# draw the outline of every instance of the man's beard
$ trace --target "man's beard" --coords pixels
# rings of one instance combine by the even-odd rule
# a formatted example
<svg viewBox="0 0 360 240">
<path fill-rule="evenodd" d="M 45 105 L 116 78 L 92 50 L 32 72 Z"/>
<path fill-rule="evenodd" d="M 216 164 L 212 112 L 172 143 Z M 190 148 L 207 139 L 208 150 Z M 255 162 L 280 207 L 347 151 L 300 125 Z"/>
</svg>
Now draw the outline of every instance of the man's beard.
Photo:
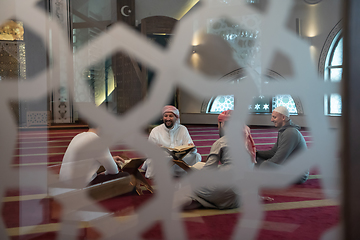
<svg viewBox="0 0 360 240">
<path fill-rule="evenodd" d="M 169 129 L 170 129 L 174 126 L 174 122 L 170 121 L 164 121 L 165 126 Z M 167 123 L 168 122 L 172 123 L 168 126 Z"/>
</svg>

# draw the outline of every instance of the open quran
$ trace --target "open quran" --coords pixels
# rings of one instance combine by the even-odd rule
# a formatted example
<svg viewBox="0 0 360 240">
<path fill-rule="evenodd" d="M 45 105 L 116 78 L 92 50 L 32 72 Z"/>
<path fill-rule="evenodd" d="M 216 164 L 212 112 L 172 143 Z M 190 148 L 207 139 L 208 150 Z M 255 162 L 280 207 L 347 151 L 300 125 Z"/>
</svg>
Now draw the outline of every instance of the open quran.
<svg viewBox="0 0 360 240">
<path fill-rule="evenodd" d="M 167 149 L 169 150 L 178 152 L 183 151 L 190 150 L 196 147 L 193 145 L 182 145 L 180 146 L 175 147 L 171 148 L 167 147 L 162 147 Z"/>
<path fill-rule="evenodd" d="M 195 145 L 182 145 L 173 148 L 165 147 L 163 145 L 162 149 L 163 148 L 176 160 L 180 160 L 185 156 L 193 149 L 195 148 Z"/>
</svg>

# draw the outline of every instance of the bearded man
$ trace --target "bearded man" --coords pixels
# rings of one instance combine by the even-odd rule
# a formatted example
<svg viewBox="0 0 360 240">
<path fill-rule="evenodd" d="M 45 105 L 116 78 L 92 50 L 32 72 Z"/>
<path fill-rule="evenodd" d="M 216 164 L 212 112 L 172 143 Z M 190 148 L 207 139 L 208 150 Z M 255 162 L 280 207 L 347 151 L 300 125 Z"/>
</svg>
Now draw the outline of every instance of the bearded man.
<svg viewBox="0 0 360 240">
<path fill-rule="evenodd" d="M 291 121 L 290 116 L 288 109 L 284 106 L 279 106 L 273 110 L 271 120 L 276 128 L 279 128 L 278 133 L 278 137 L 276 142 L 270 150 L 264 151 L 257 151 L 256 154 L 257 166 L 260 166 L 260 168 L 276 168 L 281 165 L 284 164 L 295 155 L 307 149 L 306 141 L 302 135 L 299 130 L 300 126 L 296 125 Z M 303 183 L 307 180 L 309 176 L 308 170 L 297 182 L 299 184 Z"/>
<path fill-rule="evenodd" d="M 168 105 L 163 108 L 162 112 L 162 116 L 163 124 L 156 127 L 152 130 L 149 136 L 149 141 L 150 141 L 160 146 L 172 148 L 184 145 L 194 145 L 190 135 L 186 127 L 180 124 L 179 110 L 175 106 Z M 201 155 L 197 152 L 196 148 L 192 149 L 182 160 L 191 166 L 196 163 L 201 161 Z M 142 169 L 146 171 L 145 176 L 147 178 L 154 178 L 154 167 L 151 159 L 147 159 L 143 165 Z M 172 171 L 174 176 L 181 176 L 187 173 L 183 169 L 176 165 L 172 166 Z M 169 160 L 173 159 L 169 156 Z"/>
</svg>

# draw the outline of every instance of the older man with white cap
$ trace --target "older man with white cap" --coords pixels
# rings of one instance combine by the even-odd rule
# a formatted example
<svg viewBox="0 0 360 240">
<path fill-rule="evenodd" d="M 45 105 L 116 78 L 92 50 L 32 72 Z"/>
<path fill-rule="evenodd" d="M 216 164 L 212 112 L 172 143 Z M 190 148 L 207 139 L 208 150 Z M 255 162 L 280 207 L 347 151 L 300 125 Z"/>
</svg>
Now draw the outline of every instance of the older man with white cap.
<svg viewBox="0 0 360 240">
<path fill-rule="evenodd" d="M 271 120 L 274 124 L 276 128 L 279 128 L 277 141 L 274 145 L 271 150 L 265 151 L 256 151 L 257 165 L 261 168 L 273 168 L 283 164 L 287 162 L 294 155 L 298 153 L 307 149 L 306 143 L 304 138 L 299 130 L 300 126 L 296 125 L 291 121 L 290 116 L 288 109 L 284 106 L 279 106 L 273 110 Z M 303 176 L 302 176 L 298 183 L 302 183 L 306 181 L 308 177 L 309 173 L 308 172 Z"/>
<path fill-rule="evenodd" d="M 163 108 L 162 114 L 163 124 L 156 127 L 152 130 L 149 136 L 149 141 L 161 146 L 172 148 L 179 146 L 186 145 L 194 145 L 190 135 L 186 127 L 180 124 L 180 118 L 179 111 L 175 106 L 168 105 Z M 191 166 L 196 163 L 201 161 L 201 156 L 195 148 L 186 156 L 182 160 Z M 154 170 L 152 162 L 154 160 L 147 159 L 142 168 L 145 172 L 146 170 L 145 177 L 150 178 L 154 178 Z M 176 176 L 180 176 L 186 174 L 186 172 L 175 164 L 172 168 L 173 174 Z M 169 159 L 173 159 L 170 156 Z"/>
</svg>

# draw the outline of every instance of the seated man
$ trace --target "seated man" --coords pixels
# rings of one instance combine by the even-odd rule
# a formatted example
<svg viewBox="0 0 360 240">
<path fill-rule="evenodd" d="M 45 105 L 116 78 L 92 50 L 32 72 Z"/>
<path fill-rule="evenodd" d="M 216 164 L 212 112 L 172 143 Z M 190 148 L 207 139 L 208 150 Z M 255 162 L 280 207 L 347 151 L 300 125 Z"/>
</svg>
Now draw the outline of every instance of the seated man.
<svg viewBox="0 0 360 240">
<path fill-rule="evenodd" d="M 86 147 L 100 137 L 97 134 L 98 128 L 90 128 L 87 132 L 77 134 L 71 141 L 64 155 L 60 171 L 59 178 L 62 181 L 71 181 L 76 178 L 80 178 L 84 185 L 92 185 L 113 179 L 130 175 L 124 172 L 119 172 L 116 162 L 124 162 L 124 160 L 118 156 L 112 157 L 108 147 L 96 146 L 100 148 L 95 150 L 92 148 L 84 150 Z M 97 174 L 97 171 L 102 164 L 107 171 Z"/>
<path fill-rule="evenodd" d="M 240 202 L 237 195 L 234 191 L 234 186 L 224 187 L 212 186 L 208 186 L 196 190 L 193 196 L 190 196 L 189 202 L 187 204 L 184 208 L 184 210 L 190 210 L 201 207 L 209 208 L 226 209 L 236 208 L 240 206 Z M 216 168 L 220 170 L 229 170 L 232 166 L 232 161 L 228 149 L 228 145 L 226 136 L 224 136 L 224 128 L 231 114 L 231 110 L 228 110 L 221 113 L 218 117 L 218 126 L 220 138 L 212 145 L 209 155 L 203 169 Z M 252 163 L 254 161 L 255 147 L 251 135 L 249 134 L 249 130 L 246 125 L 244 130 L 245 136 L 245 146 L 251 156 Z M 221 163 L 219 166 L 219 162 Z"/>
<path fill-rule="evenodd" d="M 150 133 L 149 137 L 149 141 L 161 146 L 173 148 L 178 146 L 187 145 L 194 145 L 190 135 L 186 127 L 180 124 L 179 110 L 173 106 L 168 105 L 163 108 L 162 114 L 164 123 L 154 128 Z M 187 164 L 191 166 L 196 163 L 201 161 L 201 156 L 196 149 L 192 149 L 183 159 Z M 145 176 L 147 178 L 153 178 L 154 176 L 153 164 L 151 159 L 147 159 L 143 165 L 142 169 L 146 171 Z M 181 176 L 187 173 L 183 169 L 176 165 L 172 166 L 173 175 L 177 176 Z M 170 161 L 173 157 L 168 157 Z"/>
<path fill-rule="evenodd" d="M 271 150 L 265 151 L 257 151 L 256 154 L 257 166 L 260 166 L 260 168 L 273 168 L 283 164 L 287 162 L 295 154 L 306 150 L 307 146 L 304 138 L 299 130 L 301 127 L 293 123 L 289 117 L 290 116 L 289 112 L 287 108 L 283 106 L 279 106 L 273 110 L 271 120 L 274 124 L 276 128 L 279 128 L 277 141 L 274 145 Z M 301 178 L 298 183 L 304 183 L 308 178 L 310 172 L 306 172 Z"/>
</svg>

